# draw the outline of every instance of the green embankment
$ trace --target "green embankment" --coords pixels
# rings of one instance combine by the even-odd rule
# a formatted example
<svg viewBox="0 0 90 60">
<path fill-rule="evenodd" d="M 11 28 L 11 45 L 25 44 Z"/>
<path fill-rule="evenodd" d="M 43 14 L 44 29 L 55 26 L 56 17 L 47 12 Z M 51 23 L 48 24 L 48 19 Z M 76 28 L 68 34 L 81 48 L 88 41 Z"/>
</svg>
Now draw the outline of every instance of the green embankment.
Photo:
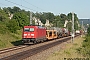
<svg viewBox="0 0 90 60">
<path fill-rule="evenodd" d="M 78 53 L 77 49 L 83 46 L 82 45 L 82 44 L 85 39 L 86 38 L 80 37 L 78 37 L 74 39 L 74 43 L 69 43 L 65 45 L 63 49 L 54 53 L 45 60 L 64 60 L 64 59 L 68 60 L 69 58 L 72 59 L 78 58 L 77 59 L 83 58 L 81 59 L 88 58 L 82 55 L 83 54 Z"/>
<path fill-rule="evenodd" d="M 83 56 L 88 57 L 90 58 L 90 35 L 88 36 L 86 36 L 85 39 L 82 44 L 82 47 L 81 47 L 77 49 L 80 54 L 83 54 Z"/>
<path fill-rule="evenodd" d="M 21 41 L 22 33 L 21 34 L 22 30 L 18 30 L 17 33 L 13 33 L 9 32 L 7 28 L 4 24 L 0 23 L 0 49 L 6 48 L 14 46 L 21 44 L 23 43 Z"/>
</svg>

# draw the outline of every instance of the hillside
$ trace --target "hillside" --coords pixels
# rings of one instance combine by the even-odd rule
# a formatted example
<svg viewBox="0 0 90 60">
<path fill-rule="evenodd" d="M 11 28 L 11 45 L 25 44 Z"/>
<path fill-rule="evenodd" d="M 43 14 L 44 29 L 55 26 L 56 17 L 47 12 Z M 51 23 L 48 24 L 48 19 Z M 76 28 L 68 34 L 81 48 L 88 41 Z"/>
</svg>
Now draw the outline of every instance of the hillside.
<svg viewBox="0 0 90 60">
<path fill-rule="evenodd" d="M 15 7 L 5 7 L 1 9 L 0 7 L 0 49 L 3 48 L 5 48 L 17 45 L 22 44 L 21 40 L 22 38 L 21 39 L 22 33 L 22 28 L 26 25 L 30 25 L 30 11 L 26 11 L 22 9 L 19 8 L 19 7 L 13 6 Z M 66 21 L 71 21 L 72 17 L 72 13 L 68 13 L 66 16 L 66 14 L 54 15 L 53 13 L 49 12 L 42 12 L 36 13 L 38 12 L 34 13 L 32 11 L 32 17 L 34 17 L 38 19 L 40 19 L 40 21 L 44 24 L 46 23 L 46 20 L 49 20 L 50 24 L 52 24 L 52 27 L 62 27 L 63 29 L 65 21 L 68 20 Z M 74 16 L 75 22 L 75 30 L 79 29 L 77 21 L 78 21 L 77 13 L 76 15 L 74 12 L 74 14 L 75 18 Z M 66 29 L 67 27 L 70 32 L 71 30 L 71 22 L 70 22 L 66 25 Z M 35 21 L 34 20 L 32 21 L 33 25 L 35 25 Z M 44 26 L 46 25 L 42 25 Z"/>
<path fill-rule="evenodd" d="M 19 45 L 22 44 L 21 39 L 20 33 L 19 35 L 17 34 L 12 34 L 6 33 L 8 34 L 0 34 L 0 49 L 6 48 Z"/>
</svg>

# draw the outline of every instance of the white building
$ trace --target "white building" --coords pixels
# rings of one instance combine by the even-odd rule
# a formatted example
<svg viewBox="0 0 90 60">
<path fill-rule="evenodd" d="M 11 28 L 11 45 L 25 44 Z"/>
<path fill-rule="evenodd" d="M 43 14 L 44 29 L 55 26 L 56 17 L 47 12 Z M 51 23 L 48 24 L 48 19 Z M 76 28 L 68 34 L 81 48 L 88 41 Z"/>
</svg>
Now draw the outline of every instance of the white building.
<svg viewBox="0 0 90 60">
<path fill-rule="evenodd" d="M 68 22 L 66 19 L 65 22 L 64 26 L 65 28 Z"/>
<path fill-rule="evenodd" d="M 54 24 L 50 24 L 49 21 L 49 20 L 46 19 L 45 27 L 46 25 L 46 27 L 50 27 Z"/>
<path fill-rule="evenodd" d="M 40 21 L 41 20 L 35 17 L 33 17 L 34 22 L 35 20 L 35 25 L 38 25 L 39 23 L 40 26 L 45 25 Z"/>
</svg>

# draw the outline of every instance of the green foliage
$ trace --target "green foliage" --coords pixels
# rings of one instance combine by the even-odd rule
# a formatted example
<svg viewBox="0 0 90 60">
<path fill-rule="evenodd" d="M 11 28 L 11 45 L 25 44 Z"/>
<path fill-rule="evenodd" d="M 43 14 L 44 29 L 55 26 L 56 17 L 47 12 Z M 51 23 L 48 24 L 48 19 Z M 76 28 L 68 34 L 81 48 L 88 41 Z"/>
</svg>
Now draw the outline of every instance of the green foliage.
<svg viewBox="0 0 90 60">
<path fill-rule="evenodd" d="M 9 32 L 7 27 L 6 26 L 4 22 L 0 22 L 0 32 L 1 34 L 5 34 Z"/>
<path fill-rule="evenodd" d="M 14 13 L 19 12 L 22 10 L 18 7 L 14 6 L 15 7 L 10 8 L 12 7 L 7 7 L 7 9 L 8 9 L 10 13 Z"/>
<path fill-rule="evenodd" d="M 72 23 L 70 21 L 67 25 L 68 30 L 71 31 L 72 31 Z"/>
<path fill-rule="evenodd" d="M 12 7 L 6 7 L 8 8 L 4 7 L 2 11 L 2 9 L 0 9 L 0 21 L 4 21 L 9 30 L 14 33 L 16 30 L 23 28 L 23 26 L 28 25 L 29 25 L 30 13 L 30 11 L 21 10 L 19 7 L 13 6 L 15 7 L 10 8 Z M 71 32 L 71 29 L 72 25 L 70 21 L 72 20 L 72 13 L 68 13 L 67 15 L 63 14 L 57 15 L 52 14 L 54 13 L 48 12 L 44 12 L 40 13 L 42 12 L 38 13 L 39 12 L 33 13 L 32 11 L 33 15 L 32 13 L 33 17 L 35 17 L 41 20 L 41 22 L 45 24 L 46 23 L 46 19 L 50 21 L 49 22 L 53 24 L 54 27 L 64 27 L 65 20 L 68 20 L 69 21 L 67 25 L 67 27 Z M 78 18 L 76 14 L 74 13 L 75 26 L 74 24 L 75 30 L 79 29 L 78 28 L 78 23 L 77 25 Z M 7 17 L 10 17 L 9 14 L 13 14 L 13 18 L 11 20 Z M 35 24 L 34 20 L 32 23 Z"/>
<path fill-rule="evenodd" d="M 66 19 L 67 21 L 67 16 L 64 14 L 60 14 L 60 16 L 61 20 L 65 22 Z"/>
<path fill-rule="evenodd" d="M 77 30 L 79 29 L 78 25 L 77 21 L 78 23 L 78 19 L 77 14 L 74 13 L 74 29 Z M 72 13 L 68 13 L 67 15 L 67 19 L 68 21 L 72 21 Z M 73 27 L 69 28 L 70 29 Z M 72 25 L 71 24 L 71 26 L 72 26 Z"/>
<path fill-rule="evenodd" d="M 8 24 L 7 22 L 8 31 L 9 30 L 13 33 L 15 33 L 17 29 L 18 31 L 19 28 L 18 23 L 14 20 L 10 20 Z"/>
<path fill-rule="evenodd" d="M 88 35 L 90 36 L 90 24 L 89 27 L 87 30 Z"/>
<path fill-rule="evenodd" d="M 18 26 L 21 28 L 26 25 L 29 25 L 29 17 L 23 12 L 18 12 L 14 14 L 13 19 L 14 19 L 18 22 Z"/>
<path fill-rule="evenodd" d="M 67 15 L 68 21 L 71 21 L 72 19 L 72 13 L 68 13 Z"/>
<path fill-rule="evenodd" d="M 5 48 L 6 46 L 6 44 L 2 41 L 0 39 L 0 48 Z"/>
<path fill-rule="evenodd" d="M 8 16 L 1 8 L 0 10 L 0 21 L 3 21 L 8 20 Z"/>
<path fill-rule="evenodd" d="M 79 30 L 79 28 L 76 20 L 74 23 L 74 28 L 75 30 Z"/>
<path fill-rule="evenodd" d="M 77 49 L 77 50 L 85 56 L 90 57 L 90 25 L 88 29 L 88 33 L 85 38 L 85 39 L 82 44 L 82 47 Z"/>
<path fill-rule="evenodd" d="M 70 22 L 72 19 L 72 13 L 68 13 L 67 16 L 67 18 Z M 78 21 L 77 13 L 76 15 L 74 12 L 74 20 L 77 21 Z"/>
<path fill-rule="evenodd" d="M 47 19 L 51 22 L 49 23 L 52 23 L 54 19 L 54 14 L 50 12 L 45 12 L 41 13 L 35 13 L 34 16 L 40 19 L 42 23 L 46 24 L 44 23 L 46 23 L 46 19 Z"/>
<path fill-rule="evenodd" d="M 21 38 L 22 31 L 20 30 L 18 30 L 17 33 L 11 33 L 11 32 L 3 34 L 0 33 L 0 49 L 5 48 L 6 48 L 10 47 L 15 46 L 15 42 L 18 46 L 19 45 L 22 43 Z M 20 34 L 17 34 L 18 33 Z"/>
<path fill-rule="evenodd" d="M 88 36 L 87 35 L 86 40 L 85 39 L 82 45 L 82 47 L 80 51 L 84 56 L 86 56 L 90 57 L 90 36 Z"/>
<path fill-rule="evenodd" d="M 29 11 L 22 10 L 18 7 L 14 6 L 15 7 L 10 8 L 12 7 L 6 7 L 8 8 L 4 7 L 3 9 L 0 9 L 0 22 L 1 20 L 4 24 L 5 25 L 6 25 L 7 30 L 9 30 L 14 33 L 16 32 L 16 30 L 20 29 L 25 25 L 29 25 L 29 12 L 28 14 Z M 13 14 L 13 16 L 14 14 L 13 19 L 10 20 L 9 18 L 10 16 L 8 15 Z M 2 30 L 0 30 L 0 31 L 5 31 L 5 28 L 4 30 L 5 26 L 1 26 Z M 33 21 L 33 23 L 34 23 L 34 22 Z M 2 32 L 2 33 L 3 33 L 4 32 Z"/>
<path fill-rule="evenodd" d="M 4 6 L 3 10 L 7 15 L 9 12 L 9 10 L 5 7 Z"/>
</svg>

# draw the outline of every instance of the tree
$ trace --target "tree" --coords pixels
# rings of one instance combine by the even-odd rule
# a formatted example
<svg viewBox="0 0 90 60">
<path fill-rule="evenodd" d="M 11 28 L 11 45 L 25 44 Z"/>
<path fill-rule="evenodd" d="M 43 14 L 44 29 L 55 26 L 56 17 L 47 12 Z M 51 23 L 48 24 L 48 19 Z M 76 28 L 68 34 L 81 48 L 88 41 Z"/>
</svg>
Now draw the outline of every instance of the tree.
<svg viewBox="0 0 90 60">
<path fill-rule="evenodd" d="M 7 15 L 9 11 L 6 7 L 5 8 L 4 6 L 3 10 Z"/>
<path fill-rule="evenodd" d="M 62 26 L 61 19 L 59 15 L 56 15 L 54 18 L 53 22 L 52 22 L 54 25 L 54 27 L 61 27 Z"/>
<path fill-rule="evenodd" d="M 13 33 L 15 33 L 17 29 L 18 31 L 19 28 L 18 23 L 14 20 L 10 20 L 8 24 L 7 22 L 7 26 L 9 30 Z"/>
<path fill-rule="evenodd" d="M 13 14 L 13 9 L 11 7 L 7 7 L 7 8 L 11 14 L 12 12 Z"/>
<path fill-rule="evenodd" d="M 60 18 L 63 20 L 67 20 L 67 16 L 64 14 L 60 14 Z"/>
<path fill-rule="evenodd" d="M 65 20 L 67 20 L 67 16 L 64 14 L 60 14 L 61 21 L 59 21 L 63 24 L 63 28 L 64 26 Z"/>
<path fill-rule="evenodd" d="M 50 12 L 46 12 L 40 13 L 42 12 L 39 13 L 37 12 L 33 15 L 36 17 L 40 19 L 42 23 L 46 24 L 44 23 L 46 23 L 46 19 L 49 20 L 50 23 L 52 23 L 54 19 L 54 14 Z"/>
<path fill-rule="evenodd" d="M 66 27 L 67 27 L 70 32 L 72 31 L 72 23 L 70 22 L 68 22 Z"/>
<path fill-rule="evenodd" d="M 74 29 L 77 30 L 79 29 L 78 25 L 77 21 L 78 23 L 78 19 L 77 14 L 74 13 Z M 72 13 L 68 13 L 67 15 L 67 19 L 68 21 L 72 21 Z"/>
<path fill-rule="evenodd" d="M 11 7 L 6 8 L 10 11 L 9 12 L 13 14 L 13 13 L 20 12 L 22 10 L 18 7 L 15 6 L 11 8 Z"/>
<path fill-rule="evenodd" d="M 18 12 L 14 14 L 13 19 L 14 19 L 18 22 L 18 26 L 21 28 L 26 25 L 29 25 L 29 17 L 23 12 Z"/>
<path fill-rule="evenodd" d="M 13 10 L 13 13 L 18 12 L 20 12 L 22 10 L 18 7 L 14 6 L 12 10 Z"/>
<path fill-rule="evenodd" d="M 90 24 L 87 30 L 88 35 L 90 36 Z"/>
<path fill-rule="evenodd" d="M 1 8 L 0 11 L 0 21 L 3 21 L 8 20 L 8 14 L 6 14 Z"/>
<path fill-rule="evenodd" d="M 71 21 L 72 19 L 72 13 L 68 13 L 67 16 L 68 21 Z"/>
</svg>

